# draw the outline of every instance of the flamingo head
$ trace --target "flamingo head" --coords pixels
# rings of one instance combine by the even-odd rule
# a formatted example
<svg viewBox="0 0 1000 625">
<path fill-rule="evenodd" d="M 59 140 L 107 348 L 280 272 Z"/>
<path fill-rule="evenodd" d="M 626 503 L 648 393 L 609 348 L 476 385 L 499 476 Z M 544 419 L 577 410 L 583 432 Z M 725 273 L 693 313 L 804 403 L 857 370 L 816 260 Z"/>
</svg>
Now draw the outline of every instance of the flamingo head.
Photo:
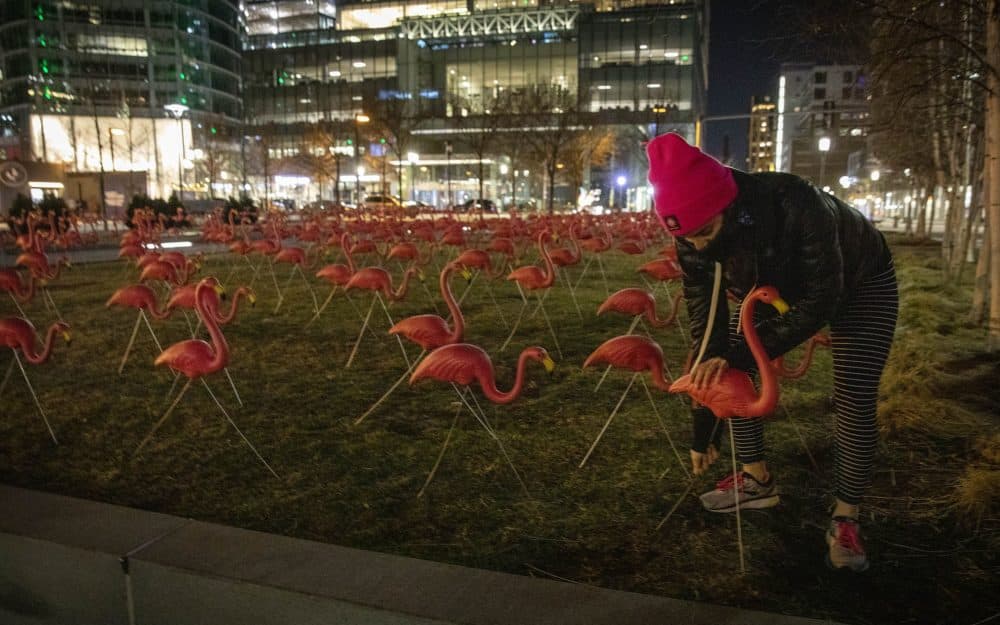
<svg viewBox="0 0 1000 625">
<path fill-rule="evenodd" d="M 544 348 L 540 347 L 528 347 L 521 353 L 526 357 L 540 362 L 548 373 L 552 373 L 555 368 L 555 362 Z"/>
<path fill-rule="evenodd" d="M 754 292 L 756 298 L 760 301 L 772 306 L 782 315 L 786 313 L 790 310 L 790 306 L 781 297 L 776 287 L 766 286 L 756 288 Z"/>
<path fill-rule="evenodd" d="M 70 325 L 65 322 L 57 322 L 54 326 L 61 335 L 66 343 L 70 343 L 72 341 L 72 337 L 69 331 Z"/>
</svg>

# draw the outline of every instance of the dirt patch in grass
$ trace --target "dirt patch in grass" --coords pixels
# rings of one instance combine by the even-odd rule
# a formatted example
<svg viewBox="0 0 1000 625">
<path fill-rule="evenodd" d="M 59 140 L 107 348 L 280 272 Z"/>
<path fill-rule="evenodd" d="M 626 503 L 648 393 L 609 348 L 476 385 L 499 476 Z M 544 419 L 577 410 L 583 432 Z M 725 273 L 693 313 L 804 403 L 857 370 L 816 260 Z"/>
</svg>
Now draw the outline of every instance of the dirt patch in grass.
<svg viewBox="0 0 1000 625">
<path fill-rule="evenodd" d="M 996 587 L 998 541 L 996 439 L 998 361 L 980 352 L 985 332 L 957 323 L 968 304 L 968 285 L 942 285 L 933 245 L 896 247 L 903 303 L 900 326 L 882 389 L 882 442 L 863 525 L 873 563 L 865 576 L 834 574 L 823 563 L 833 464 L 830 354 L 822 349 L 807 377 L 783 386 L 782 407 L 767 428 L 768 454 L 784 495 L 780 507 L 743 516 L 749 575 L 739 575 L 734 517 L 704 513 L 695 495 L 711 487 L 710 479 L 699 480 L 660 530 L 656 526 L 688 488 L 688 477 L 669 446 L 668 434 L 685 459 L 690 435 L 689 413 L 681 400 L 653 391 L 657 419 L 641 386 L 634 386 L 585 467 L 577 467 L 625 389 L 631 374 L 614 370 L 595 394 L 602 370 L 581 370 L 582 361 L 599 343 L 628 329 L 629 319 L 593 314 L 607 292 L 595 262 L 576 292 L 583 315 L 561 284 L 544 301 L 562 350 L 560 358 L 543 315 L 527 316 L 507 351 L 499 351 L 522 303 L 510 283 L 477 279 L 464 303 L 468 339 L 492 353 L 502 389 L 511 385 L 517 352 L 526 345 L 544 344 L 560 363 L 553 375 L 531 365 L 522 398 L 504 407 L 478 401 L 529 491 L 526 496 L 496 441 L 465 412 L 451 388 L 430 382 L 411 388 L 405 384 L 359 426 L 352 423 L 407 367 L 383 312 L 374 310 L 375 333 L 364 336 L 352 368 L 345 367 L 370 299 L 337 297 L 319 321 L 306 328 L 313 302 L 300 278 L 291 281 L 280 311 L 269 272 L 255 282 L 260 302 L 225 330 L 233 354 L 229 369 L 244 404 L 240 407 L 224 375 L 210 378 L 211 389 L 281 477 L 271 478 L 230 426 L 204 389 L 195 385 L 139 457 L 133 450 L 166 408 L 173 375 L 151 365 L 158 350 L 143 326 L 122 376 L 116 371 L 136 318 L 133 312 L 103 308 L 109 295 L 134 275 L 117 263 L 76 266 L 52 287 L 52 296 L 75 332 L 73 345 L 58 344 L 50 363 L 27 370 L 62 444 L 54 447 L 15 369 L 0 406 L 0 479 L 7 483 L 347 546 L 540 577 L 564 579 L 613 588 L 856 623 L 972 623 L 1000 611 Z M 644 259 L 611 253 L 603 258 L 611 289 L 644 285 L 634 270 Z M 674 327 L 654 332 L 676 374 L 686 353 L 687 339 Z M 407 299 L 390 307 L 392 318 L 433 311 L 433 299 L 418 284 Z M 181 316 L 152 325 L 163 346 L 190 336 L 186 320 Z M 461 415 L 433 483 L 417 498 L 457 412 Z M 209 257 L 203 271 L 224 278 L 234 269 L 228 258 Z M 37 298 L 27 313 L 41 327 L 55 318 Z M 251 280 L 245 262 L 228 285 Z M 14 314 L 13 304 L 3 299 L 0 314 Z M 288 268 L 278 268 L 277 282 L 285 286 Z M 723 461 L 711 478 L 722 478 L 728 469 Z M 575 282 L 584 269 L 568 270 Z M 327 289 L 313 282 L 322 300 Z"/>
</svg>

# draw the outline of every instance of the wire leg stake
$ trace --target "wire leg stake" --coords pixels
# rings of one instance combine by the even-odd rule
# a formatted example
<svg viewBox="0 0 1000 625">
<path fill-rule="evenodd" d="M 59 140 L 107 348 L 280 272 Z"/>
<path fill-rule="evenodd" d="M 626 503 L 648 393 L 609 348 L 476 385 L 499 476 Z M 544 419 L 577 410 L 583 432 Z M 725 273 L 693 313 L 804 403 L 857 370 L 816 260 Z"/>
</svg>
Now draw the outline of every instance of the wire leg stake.
<svg viewBox="0 0 1000 625">
<path fill-rule="evenodd" d="M 271 467 L 247 438 L 236 424 L 211 390 L 206 381 L 202 377 L 201 381 L 210 395 L 222 412 L 228 422 L 231 424 L 242 439 L 260 461 L 274 477 L 280 479 L 277 473 Z"/>
<path fill-rule="evenodd" d="M 137 334 L 142 318 L 142 312 L 140 309 L 140 312 L 136 319 L 131 336 L 118 369 L 118 374 L 121 374 L 126 363 Z"/>
<path fill-rule="evenodd" d="M 336 293 L 338 287 L 334 286 L 331 291 L 327 298 L 324 300 L 323 304 L 319 307 L 305 327 L 309 327 L 314 321 L 316 321 L 328 305 Z"/>
<path fill-rule="evenodd" d="M 746 570 L 742 532 L 740 504 L 739 498 L 740 492 L 738 478 L 738 472 L 733 427 L 729 427 L 731 453 L 733 466 L 733 474 L 734 480 L 733 484 L 737 531 L 740 562 L 740 570 L 741 574 L 746 575 Z"/>
<path fill-rule="evenodd" d="M 649 400 L 655 416 L 661 428 L 664 433 L 673 452 L 678 462 L 688 479 L 692 477 L 687 467 L 675 445 L 671 435 L 657 409 L 651 393 L 644 379 L 640 378 L 640 384 L 642 385 Z"/>
<path fill-rule="evenodd" d="M 366 329 L 367 329 L 370 319 L 376 303 L 374 296 L 373 298 L 367 314 L 364 319 L 363 325 L 347 362 L 344 368 L 350 368 Z"/>
<path fill-rule="evenodd" d="M 3 379 L 0 383 L 0 395 L 1 397 L 11 376 L 15 362 L 13 358 L 12 358 Z"/>
<path fill-rule="evenodd" d="M 363 414 L 354 421 L 352 425 L 358 425 L 374 411 L 388 396 L 394 392 L 397 387 L 405 381 L 415 367 L 423 358 L 427 351 L 423 349 L 411 365 L 407 368 L 396 382 Z"/>
<path fill-rule="evenodd" d="M 172 403 L 162 417 L 157 421 L 149 432 L 139 444 L 133 454 L 133 458 L 137 456 L 143 448 L 171 414 L 194 380 L 189 377 L 187 381 Z"/>
<path fill-rule="evenodd" d="M 463 406 L 459 405 L 456 409 L 456 412 L 451 425 L 446 436 L 444 443 L 438 455 L 434 464 L 423 485 L 417 495 L 417 498 L 422 497 L 425 491 L 435 476 L 439 466 L 452 437 L 455 428 L 461 415 Z"/>
<path fill-rule="evenodd" d="M 15 349 L 14 353 L 15 361 L 20 369 L 38 410 L 44 421 L 54 443 L 58 445 L 58 441 L 50 424 L 42 408 L 35 392 L 29 381 L 22 363 L 21 362 L 17 351 Z"/>
<path fill-rule="evenodd" d="M 634 373 L 629 383 L 609 417 L 588 451 L 578 466 L 578 468 L 582 468 L 585 464 L 601 439 L 617 413 L 629 392 L 636 379 L 640 374 Z"/>
<path fill-rule="evenodd" d="M 460 393 L 461 398 L 463 402 L 473 415 L 480 423 L 497 444 L 506 461 L 514 473 L 526 496 L 530 496 L 527 487 L 508 454 L 502 442 L 485 420 L 485 416 L 481 416 L 468 401 L 465 396 Z"/>
</svg>

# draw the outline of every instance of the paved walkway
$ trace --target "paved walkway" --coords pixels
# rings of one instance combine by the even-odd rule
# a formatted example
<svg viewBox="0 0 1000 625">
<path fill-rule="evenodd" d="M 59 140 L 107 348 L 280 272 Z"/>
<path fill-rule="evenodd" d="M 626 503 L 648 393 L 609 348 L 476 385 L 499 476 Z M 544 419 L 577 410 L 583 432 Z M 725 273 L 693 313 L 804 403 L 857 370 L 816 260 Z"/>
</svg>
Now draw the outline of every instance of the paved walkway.
<svg viewBox="0 0 1000 625">
<path fill-rule="evenodd" d="M 0 485 L 0 623 L 6 625 L 71 623 L 75 625 L 189 625 L 327 625 L 334 622 L 355 625 L 649 625 L 820 625 L 823 621 L 506 574 L 372 552 L 251 531 L 113 505 Z"/>
</svg>

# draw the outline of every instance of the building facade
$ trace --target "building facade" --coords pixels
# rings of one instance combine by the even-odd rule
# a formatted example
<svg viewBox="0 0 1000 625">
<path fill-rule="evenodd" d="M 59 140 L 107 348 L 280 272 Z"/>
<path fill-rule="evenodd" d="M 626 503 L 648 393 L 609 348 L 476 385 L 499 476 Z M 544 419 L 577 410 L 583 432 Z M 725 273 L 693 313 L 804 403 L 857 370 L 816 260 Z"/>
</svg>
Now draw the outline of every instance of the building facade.
<svg viewBox="0 0 1000 625">
<path fill-rule="evenodd" d="M 747 171 L 754 172 L 763 172 L 776 171 L 775 158 L 777 131 L 777 105 L 768 95 L 759 98 L 753 97 L 751 104 L 751 112 L 749 124 Z"/>
<path fill-rule="evenodd" d="M 253 180 L 256 194 L 306 201 L 335 194 L 352 198 L 375 188 L 442 206 L 481 194 L 508 204 L 546 194 L 542 164 L 516 152 L 525 131 L 533 127 L 548 129 L 561 125 L 613 130 L 623 143 L 673 129 L 695 140 L 696 124 L 705 107 L 708 16 L 703 2 L 564 2 L 457 0 L 356 2 L 250 1 L 246 3 L 248 43 L 244 58 L 247 120 L 258 157 L 268 162 L 268 181 Z M 588 168 L 585 184 L 602 188 L 607 199 L 614 180 L 624 176 L 633 192 L 645 186 L 645 165 L 633 143 L 599 166 Z M 557 176 L 559 200 L 576 199 L 577 191 L 565 176 Z M 556 171 L 569 171 L 573 164 L 558 162 Z"/>
<path fill-rule="evenodd" d="M 776 169 L 805 176 L 821 187 L 837 188 L 850 177 L 850 163 L 858 160 L 867 150 L 869 123 L 869 112 L 866 77 L 860 65 L 820 65 L 796 63 L 781 65 L 777 108 Z"/>
<path fill-rule="evenodd" d="M 6 0 L 0 4 L 0 154 L 6 160 L 39 161 L 59 164 L 67 172 L 130 172 L 112 177 L 123 188 L 104 192 L 108 203 L 120 202 L 132 192 L 164 197 L 182 185 L 187 196 L 231 192 L 238 177 L 237 165 L 229 163 L 239 153 L 242 107 L 242 16 L 236 0 Z M 222 187 L 223 173 L 230 182 Z"/>
</svg>

